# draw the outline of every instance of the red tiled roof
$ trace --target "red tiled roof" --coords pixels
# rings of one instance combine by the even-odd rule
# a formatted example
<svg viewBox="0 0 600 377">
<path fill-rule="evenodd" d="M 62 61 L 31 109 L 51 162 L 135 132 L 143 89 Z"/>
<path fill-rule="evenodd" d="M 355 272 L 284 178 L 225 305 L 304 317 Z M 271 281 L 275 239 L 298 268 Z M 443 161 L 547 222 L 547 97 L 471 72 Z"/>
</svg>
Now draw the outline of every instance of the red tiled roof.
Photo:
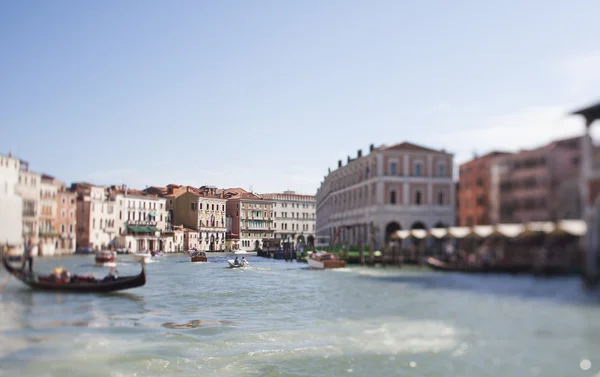
<svg viewBox="0 0 600 377">
<path fill-rule="evenodd" d="M 256 194 L 248 192 L 245 190 L 241 188 L 228 188 L 230 189 L 225 189 L 221 192 L 223 192 L 223 196 L 227 199 L 238 199 L 259 200 L 265 200 Z"/>
</svg>

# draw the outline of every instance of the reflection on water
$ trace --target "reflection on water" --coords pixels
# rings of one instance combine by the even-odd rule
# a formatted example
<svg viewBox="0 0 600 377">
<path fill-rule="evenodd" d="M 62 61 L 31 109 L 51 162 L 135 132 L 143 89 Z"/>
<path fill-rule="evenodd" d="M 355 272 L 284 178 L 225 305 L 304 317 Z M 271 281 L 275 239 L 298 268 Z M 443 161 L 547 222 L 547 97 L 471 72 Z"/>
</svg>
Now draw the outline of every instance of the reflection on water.
<svg viewBox="0 0 600 377">
<path fill-rule="evenodd" d="M 148 282 L 146 286 L 122 293 L 85 295 L 35 292 L 16 281 L 9 282 L 0 298 L 0 376 L 192 376 L 328 376 L 401 375 L 424 376 L 593 376 L 600 371 L 600 307 L 597 294 L 585 293 L 577 279 L 539 279 L 523 277 L 446 274 L 411 268 L 397 269 L 347 268 L 334 271 L 311 271 L 301 264 L 250 257 L 251 269 L 228 269 L 226 260 L 232 256 L 210 254 L 210 263 L 192 264 L 186 255 L 169 256 L 147 266 Z M 92 265 L 93 256 L 36 260 L 36 267 L 45 272 L 60 264 L 80 273 L 106 274 Z M 138 263 L 124 263 L 118 266 L 122 274 L 135 274 L 139 269 Z"/>
</svg>

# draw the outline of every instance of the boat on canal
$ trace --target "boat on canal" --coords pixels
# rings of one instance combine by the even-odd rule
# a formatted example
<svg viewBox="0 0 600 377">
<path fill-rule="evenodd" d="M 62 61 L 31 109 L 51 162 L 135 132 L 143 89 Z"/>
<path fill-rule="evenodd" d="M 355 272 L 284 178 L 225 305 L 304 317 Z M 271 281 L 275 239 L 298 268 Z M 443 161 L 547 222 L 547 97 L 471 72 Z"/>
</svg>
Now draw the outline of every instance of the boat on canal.
<svg viewBox="0 0 600 377">
<path fill-rule="evenodd" d="M 190 253 L 191 261 L 192 262 L 207 262 L 207 256 L 206 252 L 202 251 L 194 251 Z"/>
<path fill-rule="evenodd" d="M 236 260 L 227 260 L 230 269 L 231 268 L 243 268 L 250 267 L 248 261 L 244 259 L 242 263 L 242 260 L 238 260 L 239 263 L 236 266 L 235 261 Z"/>
<path fill-rule="evenodd" d="M 315 269 L 327 269 L 342 268 L 346 267 L 346 262 L 340 259 L 334 254 L 323 252 L 314 252 L 307 258 L 307 262 L 310 268 Z"/>
<path fill-rule="evenodd" d="M 95 257 L 95 262 L 97 266 L 108 267 L 115 267 L 116 265 L 117 257 L 117 253 L 113 251 L 105 250 L 104 251 L 100 251 L 96 252 Z"/>
<path fill-rule="evenodd" d="M 55 273 L 48 275 L 40 275 L 36 273 L 31 273 L 25 270 L 14 268 L 10 263 L 4 253 L 1 259 L 5 269 L 13 276 L 34 290 L 70 292 L 77 293 L 105 293 L 135 288 L 144 286 L 146 282 L 146 276 L 144 264 L 142 264 L 142 270 L 139 275 L 117 277 L 108 275 L 106 278 L 100 280 L 93 277 L 72 275 L 62 268 L 55 269 Z"/>
<path fill-rule="evenodd" d="M 152 254 L 149 252 L 143 251 L 139 251 L 141 252 L 136 252 L 134 255 L 134 259 L 139 262 L 150 263 L 152 262 Z"/>
</svg>

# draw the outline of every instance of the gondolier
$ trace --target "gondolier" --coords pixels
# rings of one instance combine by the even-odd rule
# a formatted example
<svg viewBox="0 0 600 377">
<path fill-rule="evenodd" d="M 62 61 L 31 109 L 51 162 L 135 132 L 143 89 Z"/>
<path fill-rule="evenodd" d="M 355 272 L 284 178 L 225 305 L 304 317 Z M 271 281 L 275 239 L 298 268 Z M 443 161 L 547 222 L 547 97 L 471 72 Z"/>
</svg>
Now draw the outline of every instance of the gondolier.
<svg viewBox="0 0 600 377">
<path fill-rule="evenodd" d="M 33 255 L 38 253 L 37 252 L 38 246 L 37 246 L 35 238 L 32 234 L 30 237 L 29 235 L 28 241 L 24 248 L 23 262 L 22 266 L 22 270 L 25 270 L 26 265 L 28 264 L 29 266 L 29 273 L 33 273 L 32 267 L 33 263 Z"/>
</svg>

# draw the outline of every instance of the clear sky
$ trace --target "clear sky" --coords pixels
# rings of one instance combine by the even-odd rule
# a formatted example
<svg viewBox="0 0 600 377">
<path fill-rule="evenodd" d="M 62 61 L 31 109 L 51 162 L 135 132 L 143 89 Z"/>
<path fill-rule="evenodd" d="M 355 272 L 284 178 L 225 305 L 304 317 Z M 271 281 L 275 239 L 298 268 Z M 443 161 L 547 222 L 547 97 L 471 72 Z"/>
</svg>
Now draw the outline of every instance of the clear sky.
<svg viewBox="0 0 600 377">
<path fill-rule="evenodd" d="M 313 194 L 329 167 L 369 146 L 407 141 L 454 152 L 456 164 L 494 148 L 513 149 L 532 147 L 558 137 L 581 133 L 584 121 L 564 116 L 568 111 L 600 100 L 600 1 L 562 1 L 432 1 L 277 0 L 241 1 L 0 1 L 0 154 L 11 152 L 30 162 L 32 170 L 48 173 L 68 183 L 83 180 L 101 184 L 126 184 L 134 188 L 172 183 L 247 188 L 264 193 L 289 189 Z"/>
</svg>

